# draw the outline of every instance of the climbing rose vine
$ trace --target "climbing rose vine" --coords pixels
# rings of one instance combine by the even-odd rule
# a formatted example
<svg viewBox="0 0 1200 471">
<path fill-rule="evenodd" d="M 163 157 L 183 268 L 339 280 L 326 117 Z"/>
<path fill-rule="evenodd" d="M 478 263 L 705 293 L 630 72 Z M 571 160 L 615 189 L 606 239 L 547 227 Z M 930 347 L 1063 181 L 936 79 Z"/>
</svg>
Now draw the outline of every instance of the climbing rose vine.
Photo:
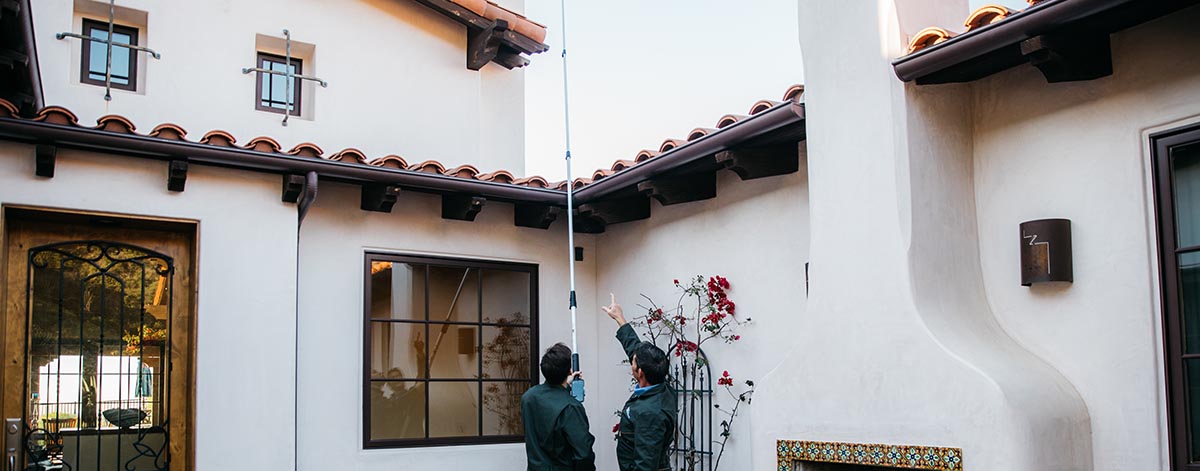
<svg viewBox="0 0 1200 471">
<path fill-rule="evenodd" d="M 692 379 L 708 374 L 708 359 L 703 353 L 703 345 L 716 340 L 730 345 L 742 339 L 736 332 L 739 327 L 751 322 L 749 317 L 741 318 L 736 303 L 728 296 L 733 286 L 728 279 L 719 275 L 708 277 L 698 275 L 682 281 L 676 278 L 673 283 L 679 294 L 675 307 L 669 308 L 658 304 L 643 294 L 647 305 L 638 305 L 645 311 L 631 322 L 642 331 L 642 335 L 656 345 L 667 347 L 668 354 L 672 356 L 672 385 L 678 390 L 704 389 L 679 384 L 682 378 Z M 720 377 L 715 378 L 721 397 L 712 396 L 710 404 L 721 419 L 717 425 L 721 429 L 715 435 L 710 431 L 703 432 L 683 425 L 696 423 L 703 410 L 693 405 L 705 402 L 698 392 L 681 396 L 679 417 L 681 426 L 674 445 L 682 455 L 681 471 L 691 471 L 703 468 L 704 459 L 713 459 L 713 469 L 717 469 L 731 435 L 732 426 L 743 404 L 749 405 L 754 391 L 754 382 L 749 379 L 737 384 L 729 370 L 724 370 Z M 708 458 L 702 452 L 707 448 L 696 442 L 704 437 L 713 437 L 714 454 Z M 721 401 L 732 402 L 732 406 L 721 407 Z"/>
</svg>

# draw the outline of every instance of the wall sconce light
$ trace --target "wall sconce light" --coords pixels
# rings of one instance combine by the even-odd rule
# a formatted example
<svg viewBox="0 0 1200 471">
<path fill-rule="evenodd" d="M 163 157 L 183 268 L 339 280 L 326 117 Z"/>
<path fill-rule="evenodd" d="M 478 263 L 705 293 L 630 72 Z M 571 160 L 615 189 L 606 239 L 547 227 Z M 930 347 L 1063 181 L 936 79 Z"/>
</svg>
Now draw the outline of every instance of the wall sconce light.
<svg viewBox="0 0 1200 471">
<path fill-rule="evenodd" d="M 1029 287 L 1034 283 L 1049 282 L 1073 282 L 1071 231 L 1070 219 L 1042 219 L 1020 223 L 1020 236 L 1021 285 Z"/>
</svg>

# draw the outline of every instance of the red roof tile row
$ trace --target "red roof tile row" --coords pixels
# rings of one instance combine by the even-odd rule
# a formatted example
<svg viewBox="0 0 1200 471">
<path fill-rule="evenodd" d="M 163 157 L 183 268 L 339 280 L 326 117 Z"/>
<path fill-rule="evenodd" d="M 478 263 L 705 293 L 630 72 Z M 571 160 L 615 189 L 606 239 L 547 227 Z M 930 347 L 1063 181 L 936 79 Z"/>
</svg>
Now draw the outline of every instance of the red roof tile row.
<svg viewBox="0 0 1200 471">
<path fill-rule="evenodd" d="M 1013 10 L 1003 6 L 992 4 L 975 9 L 967 18 L 964 23 L 965 29 L 960 33 L 953 32 L 944 28 L 936 26 L 927 27 L 921 30 L 910 39 L 906 54 L 911 54 L 926 48 L 945 41 L 959 34 L 967 33 L 992 24 L 1000 22 L 1011 16 L 1025 10 Z M 1026 0 L 1031 7 L 1045 0 Z"/>
<path fill-rule="evenodd" d="M 540 188 L 566 189 L 566 181 L 550 182 L 541 176 L 517 177 L 507 170 L 500 170 L 484 173 L 472 165 L 464 165 L 448 168 L 442 163 L 431 159 L 411 164 L 403 157 L 393 154 L 371 159 L 358 149 L 348 148 L 327 155 L 321 147 L 313 143 L 303 142 L 285 151 L 279 142 L 270 137 L 261 136 L 250 139 L 246 144 L 240 145 L 231 133 L 221 130 L 212 130 L 203 135 L 196 143 L 224 147 L 239 147 L 269 154 L 276 154 L 435 174 L 461 178 Z M 573 189 L 579 189 L 589 184 L 638 165 L 740 121 L 748 115 L 731 115 L 722 116 L 713 128 L 697 128 L 688 133 L 685 139 L 665 139 L 656 150 L 641 150 L 630 160 L 618 160 L 608 169 L 597 170 L 590 177 L 576 178 L 573 182 Z M 62 106 L 46 106 L 31 120 L 64 126 L 81 127 L 75 114 Z M 121 115 L 106 115 L 99 118 L 94 129 L 119 134 L 138 134 L 134 123 Z M 156 126 L 146 135 L 154 138 L 177 141 L 187 141 L 187 130 L 173 123 L 164 123 Z M 0 99 L 0 118 L 23 119 L 12 103 Z M 787 89 L 782 100 L 801 102 L 804 89 L 803 85 L 793 85 Z M 754 104 L 749 111 L 749 115 L 761 113 L 783 102 L 763 100 Z"/>
</svg>

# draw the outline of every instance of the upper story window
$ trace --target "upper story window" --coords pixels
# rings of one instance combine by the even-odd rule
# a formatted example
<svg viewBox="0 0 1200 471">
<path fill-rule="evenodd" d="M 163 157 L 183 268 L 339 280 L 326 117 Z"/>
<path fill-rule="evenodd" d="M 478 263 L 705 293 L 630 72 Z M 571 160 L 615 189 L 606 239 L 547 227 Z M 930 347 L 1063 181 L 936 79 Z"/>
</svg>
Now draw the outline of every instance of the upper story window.
<svg viewBox="0 0 1200 471">
<path fill-rule="evenodd" d="M 520 403 L 521 395 L 537 381 L 537 269 L 536 265 L 454 259 L 367 254 L 365 268 L 365 297 L 363 415 L 365 448 L 516 442 L 524 440 Z"/>
<path fill-rule="evenodd" d="M 81 82 L 104 86 L 106 78 L 106 66 L 109 62 L 109 45 L 100 41 L 82 40 Z M 135 92 L 137 81 L 137 55 L 128 48 L 118 46 L 111 49 L 111 87 Z M 113 24 L 113 42 L 137 46 L 138 29 L 131 27 Z M 83 19 L 83 35 L 98 39 L 107 40 L 109 32 L 109 23 Z"/>
<path fill-rule="evenodd" d="M 256 108 L 260 110 L 278 113 L 283 113 L 290 108 L 290 116 L 301 116 L 301 79 L 293 77 L 291 86 L 289 89 L 287 76 L 258 72 L 258 77 L 256 91 Z M 282 56 L 259 52 L 257 62 L 259 68 L 287 73 L 289 62 Z M 303 64 L 301 59 L 293 57 L 290 61 L 290 70 L 293 75 L 299 75 L 303 73 Z"/>
</svg>

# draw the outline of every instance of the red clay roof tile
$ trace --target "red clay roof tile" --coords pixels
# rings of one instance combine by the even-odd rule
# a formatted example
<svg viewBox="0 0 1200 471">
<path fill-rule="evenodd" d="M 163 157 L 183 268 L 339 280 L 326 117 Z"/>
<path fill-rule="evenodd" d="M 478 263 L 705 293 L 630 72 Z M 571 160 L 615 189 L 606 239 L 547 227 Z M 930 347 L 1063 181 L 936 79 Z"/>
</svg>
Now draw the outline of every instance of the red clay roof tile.
<svg viewBox="0 0 1200 471">
<path fill-rule="evenodd" d="M 645 149 L 640 151 L 635 157 L 634 160 L 637 164 L 654 158 L 658 156 L 660 152 L 653 150 L 647 150 Z"/>
<path fill-rule="evenodd" d="M 508 22 L 510 29 L 516 32 L 532 39 L 539 43 L 544 42 L 547 32 L 545 26 L 532 21 L 520 14 L 489 1 L 482 16 L 492 20 L 502 19 Z"/>
<path fill-rule="evenodd" d="M 409 164 L 400 156 L 392 154 L 369 161 L 369 165 L 388 168 L 399 169 L 404 170 L 408 168 Z"/>
<path fill-rule="evenodd" d="M 298 144 L 288 151 L 287 154 L 296 156 L 312 158 L 321 158 L 324 152 L 320 147 L 312 143 L 305 142 Z"/>
<path fill-rule="evenodd" d="M 908 53 L 910 54 L 925 48 L 945 41 L 954 36 L 954 34 L 940 27 L 927 27 L 918 32 L 912 39 L 908 46 Z"/>
<path fill-rule="evenodd" d="M 420 163 L 410 166 L 408 170 L 416 171 L 425 173 L 442 174 L 445 172 L 445 167 L 440 162 L 432 160 L 427 160 Z"/>
<path fill-rule="evenodd" d="M 694 128 L 688 135 L 686 141 L 692 141 L 700 138 L 717 130 L 716 129 L 710 128 Z"/>
<path fill-rule="evenodd" d="M 717 128 L 720 129 L 728 126 L 734 124 L 742 119 L 744 119 L 748 116 L 742 115 L 728 114 L 721 117 L 718 121 L 716 125 Z"/>
<path fill-rule="evenodd" d="M 519 178 L 513 181 L 514 184 L 524 186 L 540 188 L 550 188 L 551 184 L 543 177 L 534 175 L 529 177 Z"/>
<path fill-rule="evenodd" d="M 505 170 L 497 170 L 497 171 L 476 175 L 476 179 L 501 183 L 513 183 L 516 179 L 513 174 Z"/>
<path fill-rule="evenodd" d="M 967 31 L 1001 21 L 1014 12 L 1003 6 L 991 4 L 979 8 L 972 12 L 964 23 Z"/>
<path fill-rule="evenodd" d="M 366 155 L 360 150 L 353 148 L 346 148 L 328 157 L 328 160 L 339 161 L 339 162 L 364 164 L 368 161 Z"/>
<path fill-rule="evenodd" d="M 40 111 L 33 121 L 40 121 L 60 125 L 74 126 L 78 124 L 78 119 L 75 114 L 65 108 L 58 106 L 47 106 Z"/>
<path fill-rule="evenodd" d="M 13 104 L 4 99 L 0 98 L 0 117 L 19 117 L 19 109 Z"/>
<path fill-rule="evenodd" d="M 474 179 L 480 172 L 475 166 L 465 164 L 443 171 L 444 175 L 457 177 L 460 178 Z"/>
<path fill-rule="evenodd" d="M 103 131 L 127 134 L 134 134 L 136 129 L 133 123 L 125 117 L 112 114 L 108 114 L 97 119 L 97 125 L 94 129 L 104 130 Z"/>
<path fill-rule="evenodd" d="M 786 90 L 782 100 L 787 101 L 801 102 L 803 99 L 803 95 L 805 88 L 803 84 L 797 84 L 793 85 Z"/>
<path fill-rule="evenodd" d="M 677 147 L 684 145 L 687 141 L 683 139 L 672 138 L 664 140 L 659 149 L 659 153 L 664 153 L 669 151 Z"/>
<path fill-rule="evenodd" d="M 200 143 L 220 146 L 231 147 L 236 146 L 236 139 L 230 133 L 220 130 L 214 130 L 207 133 L 201 138 Z"/>
<path fill-rule="evenodd" d="M 150 133 L 149 136 L 163 139 L 185 141 L 187 132 L 181 126 L 170 123 L 165 123 L 157 125 Z"/>
<path fill-rule="evenodd" d="M 612 165 L 611 170 L 614 172 L 618 172 L 637 165 L 638 162 L 629 160 L 618 160 Z"/>
<path fill-rule="evenodd" d="M 272 138 L 264 136 L 260 136 L 252 139 L 247 145 L 243 146 L 244 148 L 254 150 L 259 152 L 274 153 L 280 152 L 281 146 L 277 141 Z"/>
<path fill-rule="evenodd" d="M 598 169 L 593 172 L 592 177 L 592 181 L 597 181 L 602 179 L 617 172 L 612 170 L 602 169 Z"/>
<path fill-rule="evenodd" d="M 781 102 L 770 100 L 760 100 L 754 104 L 751 108 L 749 112 L 750 115 L 754 115 L 760 113 L 780 104 Z"/>
</svg>

